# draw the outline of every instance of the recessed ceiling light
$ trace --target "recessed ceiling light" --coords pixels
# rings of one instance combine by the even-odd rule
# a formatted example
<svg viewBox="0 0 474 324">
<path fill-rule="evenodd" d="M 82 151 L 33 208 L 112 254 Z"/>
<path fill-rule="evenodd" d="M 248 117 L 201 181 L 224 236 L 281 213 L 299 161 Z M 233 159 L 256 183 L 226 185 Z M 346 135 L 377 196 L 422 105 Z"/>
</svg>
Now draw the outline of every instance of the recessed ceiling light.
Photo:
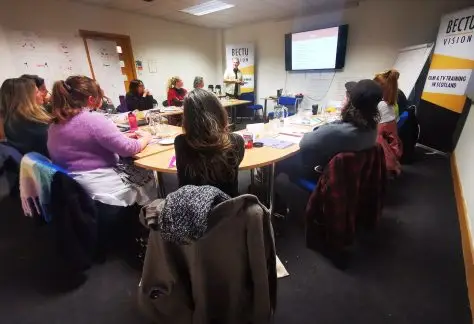
<svg viewBox="0 0 474 324">
<path fill-rule="evenodd" d="M 227 9 L 234 7 L 236 5 L 226 3 L 218 0 L 212 0 L 207 2 L 187 8 L 180 10 L 179 11 L 193 15 L 198 16 L 200 16 Z"/>
</svg>

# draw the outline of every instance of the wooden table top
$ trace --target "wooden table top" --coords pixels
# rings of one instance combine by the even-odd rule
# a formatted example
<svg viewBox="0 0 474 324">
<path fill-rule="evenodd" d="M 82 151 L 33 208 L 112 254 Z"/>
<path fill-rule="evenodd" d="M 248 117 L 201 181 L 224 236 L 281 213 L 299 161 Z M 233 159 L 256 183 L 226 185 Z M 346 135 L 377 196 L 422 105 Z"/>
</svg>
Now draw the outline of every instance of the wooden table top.
<svg viewBox="0 0 474 324">
<path fill-rule="evenodd" d="M 246 100 L 231 99 L 227 100 L 221 100 L 222 105 L 225 107 L 229 107 L 241 105 L 246 104 L 250 104 L 253 102 Z"/>
<path fill-rule="evenodd" d="M 244 158 L 239 167 L 239 170 L 248 170 L 269 165 L 278 162 L 294 155 L 299 151 L 299 144 L 294 144 L 284 149 L 278 149 L 266 146 L 259 148 L 246 149 L 245 152 Z M 169 164 L 172 157 L 175 155 L 174 147 L 172 144 L 168 150 L 164 150 L 158 154 L 148 155 L 135 161 L 136 165 L 145 169 L 166 173 L 175 173 L 177 172 L 176 168 L 169 168 Z M 287 123 L 283 129 L 289 129 L 304 133 L 312 131 L 313 126 L 300 126 Z M 272 128 L 274 131 L 274 125 L 280 121 L 275 121 L 265 125 L 263 133 L 260 137 L 261 138 L 265 137 L 265 133 L 268 133 Z M 289 117 L 289 121 L 298 117 Z"/>
<path fill-rule="evenodd" d="M 246 149 L 245 152 L 244 158 L 239 167 L 239 170 L 248 170 L 269 165 L 276 162 L 283 160 L 295 154 L 299 151 L 299 145 L 295 144 L 285 149 L 277 149 L 269 147 Z M 172 149 L 134 161 L 136 165 L 145 169 L 166 173 L 177 173 L 177 169 L 174 167 L 169 169 L 169 164 L 173 156 L 175 155 L 174 146 L 172 146 Z"/>
<path fill-rule="evenodd" d="M 173 144 L 169 145 L 151 144 L 150 144 L 141 152 L 133 156 L 134 159 L 140 159 L 166 151 L 171 150 L 174 152 L 174 146 Z M 169 133 L 174 133 L 173 138 L 181 134 L 182 134 L 182 127 L 167 125 Z M 146 131 L 147 126 L 143 126 L 139 128 L 142 129 Z"/>
</svg>

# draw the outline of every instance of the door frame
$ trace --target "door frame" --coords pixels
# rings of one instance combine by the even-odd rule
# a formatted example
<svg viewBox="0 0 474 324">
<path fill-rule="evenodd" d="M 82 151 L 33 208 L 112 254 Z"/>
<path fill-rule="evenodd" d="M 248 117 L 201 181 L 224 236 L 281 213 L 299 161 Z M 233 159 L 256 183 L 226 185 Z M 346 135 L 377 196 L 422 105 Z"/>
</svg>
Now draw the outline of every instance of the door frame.
<svg viewBox="0 0 474 324">
<path fill-rule="evenodd" d="M 99 32 L 95 31 L 83 30 L 79 30 L 79 35 L 82 37 L 86 51 L 88 61 L 92 77 L 95 81 L 95 76 L 94 71 L 92 65 L 90 54 L 87 42 L 87 39 L 99 39 L 112 40 L 121 39 L 124 43 L 125 47 L 124 49 L 122 45 L 122 52 L 127 52 L 127 56 L 131 57 L 132 63 L 131 61 L 132 67 L 132 73 L 133 79 L 137 79 L 137 73 L 135 63 L 135 59 L 133 53 L 130 36 L 126 35 L 110 33 Z M 129 83 L 131 80 L 128 80 Z"/>
</svg>

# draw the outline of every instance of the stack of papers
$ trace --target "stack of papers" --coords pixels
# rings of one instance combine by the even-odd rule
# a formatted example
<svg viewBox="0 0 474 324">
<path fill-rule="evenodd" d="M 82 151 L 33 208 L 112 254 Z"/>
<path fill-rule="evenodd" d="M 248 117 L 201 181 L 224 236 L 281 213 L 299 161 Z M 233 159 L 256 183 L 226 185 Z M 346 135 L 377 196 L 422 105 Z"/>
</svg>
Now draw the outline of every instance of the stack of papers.
<svg viewBox="0 0 474 324">
<path fill-rule="evenodd" d="M 298 125 L 311 126 L 316 126 L 320 125 L 325 121 L 315 116 L 313 116 L 309 118 L 299 118 L 291 119 L 290 124 Z"/>
<path fill-rule="evenodd" d="M 278 149 L 284 149 L 293 145 L 294 143 L 276 138 L 263 138 L 258 141 L 262 143 L 263 143 L 264 146 L 266 146 Z"/>
</svg>

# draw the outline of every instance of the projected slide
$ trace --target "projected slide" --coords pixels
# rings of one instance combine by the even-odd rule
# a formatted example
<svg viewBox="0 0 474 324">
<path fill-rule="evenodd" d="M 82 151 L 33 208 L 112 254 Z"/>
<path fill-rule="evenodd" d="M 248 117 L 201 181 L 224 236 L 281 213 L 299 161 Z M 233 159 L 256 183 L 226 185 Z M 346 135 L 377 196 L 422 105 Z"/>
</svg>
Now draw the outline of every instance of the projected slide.
<svg viewBox="0 0 474 324">
<path fill-rule="evenodd" d="M 336 65 L 336 58 L 338 42 L 338 33 L 339 27 L 335 27 L 333 28 L 292 34 L 292 70 L 334 69 Z"/>
</svg>

